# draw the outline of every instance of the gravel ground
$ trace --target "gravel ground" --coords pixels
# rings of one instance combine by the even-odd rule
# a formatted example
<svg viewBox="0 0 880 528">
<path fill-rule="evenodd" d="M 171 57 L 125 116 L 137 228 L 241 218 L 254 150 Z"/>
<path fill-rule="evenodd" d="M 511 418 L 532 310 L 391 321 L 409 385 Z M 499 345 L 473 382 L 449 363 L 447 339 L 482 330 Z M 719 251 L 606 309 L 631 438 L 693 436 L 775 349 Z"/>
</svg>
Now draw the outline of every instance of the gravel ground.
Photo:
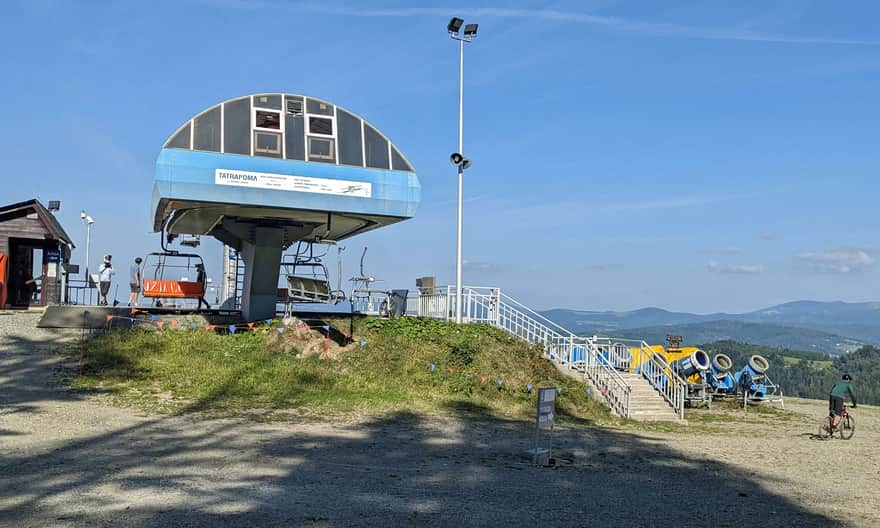
<svg viewBox="0 0 880 528">
<path fill-rule="evenodd" d="M 769 523 L 775 526 L 879 526 L 878 503 L 874 488 L 880 480 L 880 467 L 875 451 L 880 433 L 880 409 L 861 407 L 854 412 L 859 424 L 853 441 L 819 441 L 810 438 L 826 408 L 824 402 L 788 401 L 783 416 L 756 412 L 712 411 L 726 419 L 709 430 L 681 432 L 631 428 L 619 430 L 570 426 L 559 429 L 553 438 L 560 464 L 555 468 L 534 468 L 522 454 L 532 440 L 531 424 L 476 418 L 454 411 L 449 417 L 426 417 L 403 413 L 363 422 L 325 424 L 257 423 L 234 420 L 201 420 L 191 417 L 149 416 L 106 405 L 101 398 L 63 389 L 61 379 L 76 367 L 64 364 L 52 350 L 79 335 L 34 330 L 35 314 L 0 314 L 0 526 L 434 526 L 540 524 L 551 526 L 738 526 Z"/>
</svg>

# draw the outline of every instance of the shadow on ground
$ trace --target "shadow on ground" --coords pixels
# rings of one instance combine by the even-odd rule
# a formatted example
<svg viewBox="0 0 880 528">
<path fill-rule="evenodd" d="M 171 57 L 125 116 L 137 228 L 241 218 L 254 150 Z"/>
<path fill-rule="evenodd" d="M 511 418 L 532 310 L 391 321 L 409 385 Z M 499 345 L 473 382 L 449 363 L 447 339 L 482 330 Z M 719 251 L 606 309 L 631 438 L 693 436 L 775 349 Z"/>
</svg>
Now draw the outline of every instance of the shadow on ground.
<svg viewBox="0 0 880 528">
<path fill-rule="evenodd" d="M 0 335 L 0 414 L 37 412 L 36 404 L 52 401 L 67 401 L 84 397 L 85 393 L 63 390 L 58 387 L 58 378 L 63 375 L 62 366 L 64 359 L 55 352 L 65 346 L 72 346 L 77 342 L 70 333 L 66 335 L 59 334 L 54 338 L 31 338 L 20 336 Z"/>
<path fill-rule="evenodd" d="M 771 518 L 779 526 L 826 527 L 838 524 L 775 492 L 798 483 L 774 481 L 717 461 L 691 458 L 667 447 L 663 441 L 594 427 L 564 427 L 553 435 L 559 467 L 535 468 L 524 453 L 533 440 L 532 424 L 486 417 L 487 410 L 471 406 L 449 408 L 450 417 L 426 417 L 404 412 L 353 425 L 295 424 L 258 424 L 235 420 L 200 420 L 188 415 L 132 419 L 132 423 L 96 435 L 86 430 L 51 443 L 34 432 L 34 447 L 1 451 L 0 471 L 0 526 L 370 526 L 447 525 L 502 526 L 525 523 L 552 526 L 743 526 Z M 77 394 L 52 388 L 45 378 L 47 355 L 20 353 L 3 357 L 3 409 L 37 408 L 53 401 L 75 398 Z M 22 439 L 0 419 L 0 438 Z M 14 347 L 35 346 L 24 339 L 5 344 Z M 205 404 L 193 402 L 194 410 Z"/>
<path fill-rule="evenodd" d="M 740 526 L 768 516 L 785 526 L 832 526 L 836 523 L 789 501 L 768 488 L 796 483 L 757 483 L 754 476 L 715 461 L 690 459 L 650 440 L 601 429 L 570 429 L 557 432 L 555 439 L 559 468 L 535 468 L 523 454 L 532 436 L 527 423 L 477 419 L 469 412 L 467 417 L 452 420 L 428 419 L 404 412 L 351 427 L 264 425 L 225 421 L 203 421 L 174 417 L 155 419 L 99 436 L 87 436 L 42 453 L 3 455 L 0 484 L 3 494 L 0 521 L 13 525 L 44 525 L 67 522 L 74 525 L 185 526 L 376 525 L 500 525 L 539 521 L 551 526 L 706 526 Z"/>
</svg>

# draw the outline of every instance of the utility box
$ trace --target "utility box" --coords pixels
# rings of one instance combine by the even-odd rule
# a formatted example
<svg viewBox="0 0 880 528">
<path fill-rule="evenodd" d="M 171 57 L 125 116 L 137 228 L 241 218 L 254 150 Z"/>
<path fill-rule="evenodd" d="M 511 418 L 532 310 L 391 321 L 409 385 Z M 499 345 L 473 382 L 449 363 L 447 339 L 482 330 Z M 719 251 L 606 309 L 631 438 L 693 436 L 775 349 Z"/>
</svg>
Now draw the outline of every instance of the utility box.
<svg viewBox="0 0 880 528">
<path fill-rule="evenodd" d="M 436 287 L 436 277 L 432 276 L 427 276 L 425 277 L 421 277 L 416 279 L 416 286 L 421 294 L 433 294 Z"/>
</svg>

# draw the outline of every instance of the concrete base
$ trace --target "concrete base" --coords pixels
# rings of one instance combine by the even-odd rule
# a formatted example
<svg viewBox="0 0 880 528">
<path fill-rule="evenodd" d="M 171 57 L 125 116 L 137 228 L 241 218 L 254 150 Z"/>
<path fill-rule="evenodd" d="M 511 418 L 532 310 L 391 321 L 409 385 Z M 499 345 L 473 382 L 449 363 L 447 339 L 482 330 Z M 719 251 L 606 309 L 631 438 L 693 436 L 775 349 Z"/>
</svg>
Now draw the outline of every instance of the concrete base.
<svg viewBox="0 0 880 528">
<path fill-rule="evenodd" d="M 127 318 L 132 317 L 149 322 L 154 314 L 159 320 L 167 321 L 176 320 L 183 325 L 188 325 L 194 322 L 201 326 L 208 324 L 220 324 L 224 325 L 243 322 L 241 315 L 235 312 L 225 312 L 217 310 L 210 310 L 200 311 L 188 309 L 160 308 L 138 308 L 136 313 L 132 313 L 132 308 L 126 307 L 116 307 L 77 305 L 55 305 L 47 307 L 38 325 L 39 328 L 63 328 L 104 329 L 108 328 L 108 316 Z M 111 328 L 126 327 L 126 322 L 121 319 L 115 319 Z"/>
</svg>

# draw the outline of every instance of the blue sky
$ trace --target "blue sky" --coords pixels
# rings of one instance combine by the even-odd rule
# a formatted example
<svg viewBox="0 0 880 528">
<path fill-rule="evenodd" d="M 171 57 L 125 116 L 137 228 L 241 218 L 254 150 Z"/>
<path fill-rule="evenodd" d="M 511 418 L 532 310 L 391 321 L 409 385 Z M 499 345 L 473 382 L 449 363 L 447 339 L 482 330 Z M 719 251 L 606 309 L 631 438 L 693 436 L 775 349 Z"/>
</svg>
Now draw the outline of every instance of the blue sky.
<svg viewBox="0 0 880 528">
<path fill-rule="evenodd" d="M 877 196 L 880 57 L 879 6 L 871 2 L 832 3 L 803 1 L 509 2 L 482 5 L 349 2 L 288 2 L 265 0 L 190 0 L 139 2 L 60 2 L 32 0 L 4 3 L 0 17 L 0 141 L 3 159 L 1 204 L 33 197 L 62 200 L 61 220 L 78 243 L 74 261 L 83 259 L 85 230 L 79 223 L 80 208 L 94 216 L 93 255 L 111 251 L 119 262 L 158 248 L 158 235 L 151 233 L 149 204 L 155 159 L 162 143 L 181 123 L 210 105 L 238 95 L 277 91 L 315 95 L 356 111 L 387 134 L 415 165 L 424 189 L 416 219 L 347 241 L 346 277 L 354 273 L 362 246 L 369 245 L 368 271 L 395 287 L 412 287 L 416 276 L 434 274 L 444 283 L 454 281 L 456 173 L 447 160 L 457 141 L 457 49 L 444 30 L 452 14 L 480 24 L 480 34 L 465 56 L 465 151 L 474 163 L 465 181 L 465 283 L 496 286 L 536 308 L 628 309 L 651 305 L 690 311 L 745 311 L 796 299 L 861 301 L 880 299 Z M 216 271 L 220 246 L 208 242 L 201 248 Z"/>
</svg>

